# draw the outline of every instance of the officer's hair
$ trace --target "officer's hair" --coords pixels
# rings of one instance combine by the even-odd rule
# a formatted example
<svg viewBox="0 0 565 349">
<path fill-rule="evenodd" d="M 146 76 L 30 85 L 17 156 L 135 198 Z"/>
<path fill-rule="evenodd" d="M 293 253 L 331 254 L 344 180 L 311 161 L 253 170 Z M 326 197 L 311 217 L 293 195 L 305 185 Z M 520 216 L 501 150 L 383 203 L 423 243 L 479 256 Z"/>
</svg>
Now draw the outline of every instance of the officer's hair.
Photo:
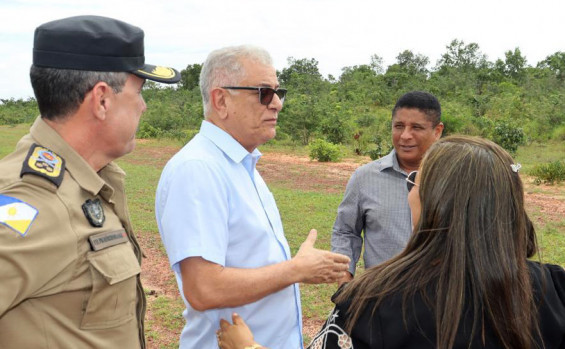
<svg viewBox="0 0 565 349">
<path fill-rule="evenodd" d="M 394 107 L 392 113 L 392 119 L 395 116 L 397 111 L 402 108 L 411 109 L 417 109 L 426 115 L 428 120 L 431 121 L 434 127 L 441 122 L 441 107 L 437 98 L 433 95 L 427 92 L 421 91 L 412 91 L 405 94 L 399 98 Z"/>
<path fill-rule="evenodd" d="M 207 116 L 210 110 L 210 92 L 213 88 L 225 86 L 237 86 L 240 81 L 245 77 L 246 73 L 243 68 L 242 59 L 249 59 L 263 65 L 272 65 L 272 59 L 269 53 L 264 49 L 259 47 L 248 45 L 242 45 L 222 48 L 211 52 L 204 63 L 201 70 L 199 82 L 203 103 L 204 115 Z"/>
<path fill-rule="evenodd" d="M 115 93 L 120 93 L 125 84 L 129 73 L 121 72 L 104 72 L 49 68 L 32 65 L 30 71 L 30 76 L 31 82 L 38 105 L 39 110 L 42 117 L 50 120 L 61 119 L 77 111 L 85 96 L 97 83 L 102 81 L 107 83 L 111 87 Z"/>
</svg>

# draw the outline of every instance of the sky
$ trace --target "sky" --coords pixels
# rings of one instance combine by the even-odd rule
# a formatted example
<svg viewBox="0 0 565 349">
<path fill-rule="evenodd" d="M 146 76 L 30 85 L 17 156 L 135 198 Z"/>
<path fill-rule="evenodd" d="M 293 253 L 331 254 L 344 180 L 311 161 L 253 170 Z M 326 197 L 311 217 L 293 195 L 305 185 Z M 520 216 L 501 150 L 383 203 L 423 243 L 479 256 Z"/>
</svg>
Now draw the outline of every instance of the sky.
<svg viewBox="0 0 565 349">
<path fill-rule="evenodd" d="M 276 69 L 281 70 L 288 66 L 288 58 L 315 58 L 323 76 L 330 74 L 337 78 L 344 67 L 370 63 L 370 57 L 375 54 L 383 58 L 384 68 L 396 62 L 397 55 L 405 49 L 429 57 L 431 69 L 446 51 L 446 46 L 454 39 L 463 40 L 465 44 L 477 43 L 490 62 L 504 57 L 504 53 L 517 47 L 533 66 L 553 53 L 565 50 L 565 1 L 561 0 L 427 0 L 292 0 L 276 1 L 254 0 L 89 0 L 0 0 L 0 99 L 26 99 L 34 95 L 29 82 L 29 68 L 32 62 L 33 34 L 36 27 L 50 21 L 71 16 L 91 14 L 112 17 L 140 27 L 144 30 L 146 63 L 174 67 L 180 71 L 190 64 L 202 63 L 209 52 L 220 47 L 244 44 L 262 46 L 271 53 Z"/>
</svg>

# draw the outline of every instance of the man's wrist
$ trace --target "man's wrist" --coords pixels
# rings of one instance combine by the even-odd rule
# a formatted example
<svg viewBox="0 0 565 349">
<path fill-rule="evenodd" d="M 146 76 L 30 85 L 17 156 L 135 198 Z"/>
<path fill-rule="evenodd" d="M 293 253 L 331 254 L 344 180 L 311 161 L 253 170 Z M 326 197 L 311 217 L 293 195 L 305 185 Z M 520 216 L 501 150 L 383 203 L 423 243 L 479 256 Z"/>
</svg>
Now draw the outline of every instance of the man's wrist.
<svg viewBox="0 0 565 349">
<path fill-rule="evenodd" d="M 294 256 L 294 257 L 287 261 L 289 269 L 288 274 L 290 278 L 289 280 L 291 284 L 303 282 L 303 278 L 301 272 L 300 261 L 296 260 L 297 256 Z"/>
</svg>

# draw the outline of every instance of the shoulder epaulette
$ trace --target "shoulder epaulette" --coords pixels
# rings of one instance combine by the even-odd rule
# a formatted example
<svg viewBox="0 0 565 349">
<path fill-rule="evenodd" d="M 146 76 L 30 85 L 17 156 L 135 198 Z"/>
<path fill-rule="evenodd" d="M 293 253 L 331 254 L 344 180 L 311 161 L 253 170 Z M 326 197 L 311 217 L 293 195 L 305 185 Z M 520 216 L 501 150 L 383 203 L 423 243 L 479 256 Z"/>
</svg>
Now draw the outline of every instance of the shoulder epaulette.
<svg viewBox="0 0 565 349">
<path fill-rule="evenodd" d="M 36 144 L 33 144 L 30 149 L 27 156 L 24 161 L 20 176 L 21 177 L 25 174 L 33 174 L 45 178 L 54 184 L 59 187 L 62 182 L 64 176 L 65 164 L 64 159 L 54 152 L 46 148 Z"/>
</svg>

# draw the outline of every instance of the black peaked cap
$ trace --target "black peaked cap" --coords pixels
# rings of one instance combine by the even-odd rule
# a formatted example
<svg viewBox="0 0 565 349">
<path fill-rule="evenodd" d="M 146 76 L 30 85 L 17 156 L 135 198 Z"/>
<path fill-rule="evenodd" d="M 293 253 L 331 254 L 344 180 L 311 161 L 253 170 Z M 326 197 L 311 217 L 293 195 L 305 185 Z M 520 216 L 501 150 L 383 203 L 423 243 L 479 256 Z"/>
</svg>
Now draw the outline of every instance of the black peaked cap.
<svg viewBox="0 0 565 349">
<path fill-rule="evenodd" d="M 116 72 L 129 72 L 143 78 L 165 83 L 177 83 L 180 79 L 180 74 L 173 68 L 164 67 L 145 64 L 144 49 L 144 32 L 140 28 L 115 19 L 98 16 L 76 16 L 48 22 L 36 28 L 34 37 L 33 64 L 40 67 L 47 67 L 63 69 Z"/>
</svg>

